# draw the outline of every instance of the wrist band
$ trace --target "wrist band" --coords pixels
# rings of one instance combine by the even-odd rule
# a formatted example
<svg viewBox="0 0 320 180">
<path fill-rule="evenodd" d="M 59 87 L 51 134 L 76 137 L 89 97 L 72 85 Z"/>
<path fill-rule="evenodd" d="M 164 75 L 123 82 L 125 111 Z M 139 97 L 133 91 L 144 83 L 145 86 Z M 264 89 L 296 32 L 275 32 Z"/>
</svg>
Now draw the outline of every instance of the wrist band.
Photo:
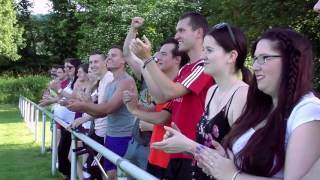
<svg viewBox="0 0 320 180">
<path fill-rule="evenodd" d="M 242 172 L 239 170 L 237 170 L 234 174 L 231 180 L 236 180 L 236 177 Z"/>
<path fill-rule="evenodd" d="M 146 65 L 151 62 L 151 61 L 155 59 L 155 57 L 153 55 L 152 57 L 145 61 L 143 67 L 144 70 L 146 66 Z"/>
</svg>

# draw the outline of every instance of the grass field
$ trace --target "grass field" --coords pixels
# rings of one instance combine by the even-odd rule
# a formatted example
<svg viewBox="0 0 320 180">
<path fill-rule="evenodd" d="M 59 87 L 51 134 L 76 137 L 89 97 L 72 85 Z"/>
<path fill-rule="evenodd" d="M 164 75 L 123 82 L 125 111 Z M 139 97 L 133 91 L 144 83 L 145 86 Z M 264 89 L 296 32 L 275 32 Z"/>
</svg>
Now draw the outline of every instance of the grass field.
<svg viewBox="0 0 320 180">
<path fill-rule="evenodd" d="M 51 153 L 47 153 L 44 155 L 40 155 L 40 142 L 36 143 L 34 141 L 34 136 L 27 127 L 21 117 L 16 105 L 0 105 L 0 179 L 7 180 L 52 180 L 59 179 L 59 175 L 51 176 Z M 48 121 L 46 131 L 46 147 L 50 147 L 50 140 L 49 142 L 51 136 L 49 128 L 49 123 Z M 39 123 L 39 134 L 38 138 L 41 142 L 41 128 L 42 123 Z"/>
</svg>

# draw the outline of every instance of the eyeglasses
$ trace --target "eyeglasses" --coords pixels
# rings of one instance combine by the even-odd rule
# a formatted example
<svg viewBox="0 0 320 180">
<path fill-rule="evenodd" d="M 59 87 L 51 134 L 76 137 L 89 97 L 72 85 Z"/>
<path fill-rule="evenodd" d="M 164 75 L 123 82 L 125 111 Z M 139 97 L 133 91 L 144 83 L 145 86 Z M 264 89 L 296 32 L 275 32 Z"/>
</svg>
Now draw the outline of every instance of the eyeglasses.
<svg viewBox="0 0 320 180">
<path fill-rule="evenodd" d="M 261 65 L 265 64 L 268 60 L 271 60 L 275 58 L 282 57 L 279 55 L 258 55 L 260 56 L 253 57 L 253 65 L 256 61 L 259 65 Z"/>
<path fill-rule="evenodd" d="M 71 66 L 66 66 L 63 68 L 68 68 L 69 70 L 75 67 Z"/>
<path fill-rule="evenodd" d="M 210 33 L 215 30 L 219 30 L 226 27 L 231 38 L 234 45 L 237 46 L 238 46 L 237 42 L 236 41 L 235 36 L 232 30 L 230 25 L 227 23 L 224 22 L 217 24 L 210 28 L 209 33 Z"/>
</svg>

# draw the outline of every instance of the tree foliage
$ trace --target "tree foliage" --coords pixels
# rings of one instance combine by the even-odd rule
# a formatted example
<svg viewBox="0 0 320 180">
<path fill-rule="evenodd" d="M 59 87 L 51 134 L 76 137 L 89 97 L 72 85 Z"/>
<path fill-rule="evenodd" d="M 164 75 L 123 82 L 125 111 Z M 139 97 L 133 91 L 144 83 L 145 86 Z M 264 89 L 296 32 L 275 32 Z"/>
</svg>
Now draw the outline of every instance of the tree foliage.
<svg viewBox="0 0 320 180">
<path fill-rule="evenodd" d="M 22 35 L 23 30 L 17 23 L 16 12 L 14 8 L 15 7 L 12 0 L 0 0 L 0 32 L 0 56 L 2 56 L 1 60 L 5 58 L 15 60 L 19 59 L 19 55 L 17 53 L 18 49 L 24 46 Z"/>
</svg>

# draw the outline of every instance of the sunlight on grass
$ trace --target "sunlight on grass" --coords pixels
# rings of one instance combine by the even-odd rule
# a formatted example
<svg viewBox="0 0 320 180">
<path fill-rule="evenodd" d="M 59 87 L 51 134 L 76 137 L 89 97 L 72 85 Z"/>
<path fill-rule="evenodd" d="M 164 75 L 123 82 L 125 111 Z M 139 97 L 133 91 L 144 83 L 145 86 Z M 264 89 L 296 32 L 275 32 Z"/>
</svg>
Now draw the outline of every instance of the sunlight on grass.
<svg viewBox="0 0 320 180">
<path fill-rule="evenodd" d="M 18 110 L 14 105 L 0 105 L 0 171 L 1 179 L 6 179 L 39 180 L 47 179 L 50 180 L 59 179 L 58 176 L 51 176 L 51 153 L 47 153 L 44 155 L 40 155 L 41 133 L 42 122 L 38 124 L 38 144 L 34 140 L 34 136 L 31 132 L 27 127 L 25 123 L 22 119 Z M 51 134 L 50 129 L 50 122 L 46 122 L 46 147 L 48 148 L 50 145 Z"/>
</svg>

